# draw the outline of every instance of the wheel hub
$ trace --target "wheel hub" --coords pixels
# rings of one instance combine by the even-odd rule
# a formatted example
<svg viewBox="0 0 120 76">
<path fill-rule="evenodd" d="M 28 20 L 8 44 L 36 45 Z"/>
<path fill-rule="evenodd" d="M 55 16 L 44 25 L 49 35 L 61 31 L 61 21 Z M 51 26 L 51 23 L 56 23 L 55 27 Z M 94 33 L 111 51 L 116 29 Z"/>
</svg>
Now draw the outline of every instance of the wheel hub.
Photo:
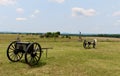
<svg viewBox="0 0 120 76">
<path fill-rule="evenodd" d="M 34 52 L 30 55 L 33 57 L 34 57 L 38 54 Z"/>
<path fill-rule="evenodd" d="M 16 49 L 14 51 L 15 56 L 16 55 L 17 55 L 19 51 Z"/>
</svg>

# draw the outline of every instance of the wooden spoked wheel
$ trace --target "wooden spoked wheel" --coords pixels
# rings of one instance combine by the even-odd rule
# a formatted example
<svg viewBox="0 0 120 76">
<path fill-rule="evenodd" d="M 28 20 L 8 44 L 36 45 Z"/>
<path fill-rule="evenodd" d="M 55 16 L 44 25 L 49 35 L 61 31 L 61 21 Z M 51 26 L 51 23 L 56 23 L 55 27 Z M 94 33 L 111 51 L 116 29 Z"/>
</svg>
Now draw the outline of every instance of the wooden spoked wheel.
<svg viewBox="0 0 120 76">
<path fill-rule="evenodd" d="M 86 48 L 87 44 L 86 40 L 84 40 L 83 45 L 84 48 Z"/>
<path fill-rule="evenodd" d="M 25 53 L 25 59 L 26 63 L 32 66 L 32 65 L 36 65 L 39 61 L 41 57 L 41 53 L 42 53 L 41 47 L 38 43 L 34 42 L 35 43 L 32 43 L 29 45 L 28 46 Z"/>
<path fill-rule="evenodd" d="M 13 62 L 17 62 L 18 61 L 22 58 L 23 54 L 20 50 L 16 49 L 16 41 L 13 42 L 8 46 L 7 51 L 7 56 L 9 60 Z"/>
</svg>

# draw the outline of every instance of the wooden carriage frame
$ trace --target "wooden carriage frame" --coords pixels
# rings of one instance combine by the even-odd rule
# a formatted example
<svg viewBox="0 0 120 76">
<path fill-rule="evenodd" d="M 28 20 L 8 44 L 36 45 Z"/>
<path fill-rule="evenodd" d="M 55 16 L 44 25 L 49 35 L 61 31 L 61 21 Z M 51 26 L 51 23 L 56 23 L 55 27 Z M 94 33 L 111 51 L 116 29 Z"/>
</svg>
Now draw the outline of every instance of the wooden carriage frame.
<svg viewBox="0 0 120 76">
<path fill-rule="evenodd" d="M 24 58 L 25 56 L 25 62 L 30 65 L 36 65 L 39 61 L 41 57 L 42 53 L 42 49 L 40 45 L 41 44 L 39 44 L 36 42 L 28 43 L 30 42 L 22 42 L 15 41 L 11 42 L 7 49 L 7 56 L 9 60 L 13 62 L 17 62 L 20 61 L 23 56 L 23 54 L 25 54 Z"/>
<path fill-rule="evenodd" d="M 96 41 L 94 40 L 90 41 L 84 40 L 83 43 L 83 47 L 86 49 L 90 49 L 92 46 L 92 48 L 96 48 Z"/>
</svg>

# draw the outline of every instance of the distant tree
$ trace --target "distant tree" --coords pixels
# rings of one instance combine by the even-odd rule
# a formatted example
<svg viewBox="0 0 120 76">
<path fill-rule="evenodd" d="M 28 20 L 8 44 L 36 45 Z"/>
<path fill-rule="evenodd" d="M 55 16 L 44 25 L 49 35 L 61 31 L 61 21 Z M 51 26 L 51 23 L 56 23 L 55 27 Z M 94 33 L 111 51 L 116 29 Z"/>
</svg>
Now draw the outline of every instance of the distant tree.
<svg viewBox="0 0 120 76">
<path fill-rule="evenodd" d="M 53 36 L 55 37 L 59 37 L 60 33 L 61 32 L 53 32 Z"/>
<path fill-rule="evenodd" d="M 44 35 L 40 35 L 40 38 L 44 38 Z"/>
<path fill-rule="evenodd" d="M 45 37 L 48 37 L 46 38 L 51 37 L 52 37 L 53 34 L 51 32 L 47 32 L 45 35 Z"/>
<path fill-rule="evenodd" d="M 57 32 L 48 32 L 44 34 L 44 37 L 48 38 L 51 37 L 55 37 L 53 38 L 59 37 L 60 33 L 59 31 Z"/>
<path fill-rule="evenodd" d="M 65 35 L 65 39 L 66 38 L 72 39 L 71 38 L 69 35 Z"/>
<path fill-rule="evenodd" d="M 64 37 L 69 38 L 69 36 L 67 35 Z"/>
<path fill-rule="evenodd" d="M 56 32 L 57 35 L 61 35 L 60 34 L 59 30 L 58 32 Z"/>
</svg>

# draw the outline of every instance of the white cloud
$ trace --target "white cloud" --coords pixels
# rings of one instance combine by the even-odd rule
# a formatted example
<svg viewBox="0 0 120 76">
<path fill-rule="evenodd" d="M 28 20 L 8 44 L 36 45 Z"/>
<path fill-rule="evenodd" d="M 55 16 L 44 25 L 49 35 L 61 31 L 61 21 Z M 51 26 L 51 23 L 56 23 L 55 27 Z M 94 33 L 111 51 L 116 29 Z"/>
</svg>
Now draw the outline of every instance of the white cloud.
<svg viewBox="0 0 120 76">
<path fill-rule="evenodd" d="M 48 0 L 50 1 L 60 3 L 62 3 L 66 0 Z"/>
<path fill-rule="evenodd" d="M 116 26 L 120 26 L 120 20 L 118 20 L 112 25 Z"/>
<path fill-rule="evenodd" d="M 30 17 L 32 18 L 36 17 L 36 15 L 40 13 L 40 10 L 36 9 Z"/>
<path fill-rule="evenodd" d="M 4 6 L 8 5 L 12 5 L 16 4 L 16 0 L 0 0 L 0 5 L 6 5 Z"/>
<path fill-rule="evenodd" d="M 16 11 L 17 13 L 22 14 L 24 13 L 24 9 L 22 8 L 17 8 Z"/>
<path fill-rule="evenodd" d="M 72 8 L 72 16 L 94 16 L 96 13 L 97 12 L 93 9 L 87 9 L 75 7 L 76 8 Z"/>
<path fill-rule="evenodd" d="M 120 16 L 120 11 L 116 12 L 114 12 L 112 16 Z"/>
<path fill-rule="evenodd" d="M 37 14 L 41 12 L 37 9 L 37 10 L 34 11 L 34 14 Z"/>
<path fill-rule="evenodd" d="M 34 15 L 29 16 L 32 18 L 33 18 L 36 16 Z"/>
<path fill-rule="evenodd" d="M 16 18 L 16 21 L 26 21 L 28 19 L 24 18 Z"/>
<path fill-rule="evenodd" d="M 120 20 L 118 20 L 116 21 L 120 23 Z"/>
</svg>

